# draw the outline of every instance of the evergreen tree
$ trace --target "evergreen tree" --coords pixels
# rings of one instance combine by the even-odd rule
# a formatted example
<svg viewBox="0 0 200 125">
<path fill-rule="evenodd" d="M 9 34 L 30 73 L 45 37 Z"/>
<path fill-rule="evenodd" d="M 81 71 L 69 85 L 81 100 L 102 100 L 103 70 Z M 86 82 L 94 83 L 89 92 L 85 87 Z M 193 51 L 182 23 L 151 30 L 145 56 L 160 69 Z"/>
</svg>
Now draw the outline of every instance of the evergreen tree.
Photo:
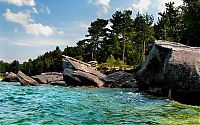
<svg viewBox="0 0 200 125">
<path fill-rule="evenodd" d="M 153 41 L 154 43 L 154 29 L 152 25 L 153 23 L 153 17 L 147 14 L 146 15 L 142 15 L 138 13 L 134 21 L 134 27 L 137 34 L 136 35 L 134 39 L 135 44 L 139 50 L 140 51 L 135 51 L 141 53 L 142 60 L 144 61 L 145 57 L 145 52 L 148 44 L 152 43 Z"/>
<path fill-rule="evenodd" d="M 91 60 L 93 60 L 99 57 L 96 57 L 97 54 L 99 49 L 100 48 L 102 43 L 107 30 L 106 25 L 107 27 L 108 21 L 109 20 L 99 19 L 95 20 L 97 21 L 92 22 L 89 28 L 88 29 L 88 33 L 90 34 L 85 36 L 90 37 L 90 40 L 88 41 L 90 45 L 91 56 Z"/>
<path fill-rule="evenodd" d="M 188 45 L 195 46 L 200 46 L 200 34 L 199 36 L 200 32 L 200 0 L 182 0 L 184 1 L 184 5 L 185 5 L 183 8 L 183 21 L 185 28 L 182 40 L 181 42 Z"/>
<path fill-rule="evenodd" d="M 129 10 L 125 10 L 123 13 L 120 11 L 116 11 L 114 15 L 113 13 L 111 20 L 110 18 L 110 21 L 112 24 L 111 28 L 113 29 L 112 35 L 113 33 L 115 38 L 117 35 L 119 42 L 120 40 L 123 49 L 122 53 L 122 57 L 123 63 L 125 59 L 126 43 L 127 42 L 129 42 L 131 38 L 130 37 L 132 33 L 133 32 L 134 32 L 132 27 L 133 25 L 133 19 L 131 17 L 132 13 L 133 12 Z"/>
<path fill-rule="evenodd" d="M 162 13 L 159 13 L 160 17 L 161 16 L 158 20 L 157 24 L 153 27 L 155 27 L 155 37 L 158 39 L 167 40 L 176 42 L 180 42 L 182 32 L 183 28 L 183 24 L 180 22 L 182 21 L 180 7 L 176 7 L 174 6 L 174 2 L 170 2 L 165 4 L 166 8 L 166 11 Z"/>
<path fill-rule="evenodd" d="M 15 60 L 10 64 L 11 68 L 11 72 L 16 73 L 19 71 L 19 61 Z"/>
</svg>

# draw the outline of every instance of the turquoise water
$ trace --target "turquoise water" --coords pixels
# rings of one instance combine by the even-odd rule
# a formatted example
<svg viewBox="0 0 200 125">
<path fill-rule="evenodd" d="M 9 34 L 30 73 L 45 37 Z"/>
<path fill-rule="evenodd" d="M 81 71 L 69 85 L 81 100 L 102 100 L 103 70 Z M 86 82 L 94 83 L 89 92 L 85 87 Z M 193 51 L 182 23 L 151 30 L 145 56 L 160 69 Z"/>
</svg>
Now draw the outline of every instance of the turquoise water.
<svg viewBox="0 0 200 125">
<path fill-rule="evenodd" d="M 123 124 L 130 125 L 149 125 L 166 124 L 170 125 L 173 124 L 177 125 L 178 124 L 182 125 L 187 124 L 195 124 L 200 125 L 200 107 L 196 106 L 189 106 L 181 104 L 162 98 L 158 98 L 144 94 L 134 92 L 129 89 L 121 89 L 99 88 L 70 88 L 51 86 L 46 85 L 37 87 L 26 87 L 22 86 L 18 83 L 10 83 L 0 82 L 0 124 L 3 125 L 66 125 L 75 125 L 104 124 L 110 124 L 119 125 Z"/>
</svg>

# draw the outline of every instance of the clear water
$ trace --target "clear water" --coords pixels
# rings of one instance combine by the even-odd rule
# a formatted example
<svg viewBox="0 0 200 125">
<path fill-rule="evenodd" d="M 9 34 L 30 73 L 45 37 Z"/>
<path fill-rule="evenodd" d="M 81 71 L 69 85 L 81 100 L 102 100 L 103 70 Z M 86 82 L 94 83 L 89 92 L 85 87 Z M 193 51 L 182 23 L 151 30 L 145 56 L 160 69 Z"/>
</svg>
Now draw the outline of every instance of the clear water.
<svg viewBox="0 0 200 125">
<path fill-rule="evenodd" d="M 136 93 L 129 89 L 122 89 L 100 88 L 70 88 L 50 86 L 46 85 L 37 87 L 28 87 L 20 86 L 19 83 L 10 83 L 0 82 L 0 124 L 3 125 L 72 125 L 80 125 L 101 124 L 99 125 L 107 124 L 122 125 L 120 124 L 135 125 L 155 125 L 159 124 L 163 125 L 182 125 L 193 124 L 200 125 L 200 107 L 196 106 L 189 106 L 181 104 L 162 98 L 158 98 L 147 95 L 146 94 Z"/>
</svg>

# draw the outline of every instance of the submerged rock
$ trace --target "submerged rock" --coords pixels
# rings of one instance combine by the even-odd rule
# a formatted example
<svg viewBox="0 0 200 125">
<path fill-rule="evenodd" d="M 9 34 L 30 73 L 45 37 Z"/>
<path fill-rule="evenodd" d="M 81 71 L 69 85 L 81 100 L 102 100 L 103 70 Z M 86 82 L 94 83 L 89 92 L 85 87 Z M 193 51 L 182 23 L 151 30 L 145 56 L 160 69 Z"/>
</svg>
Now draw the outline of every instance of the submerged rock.
<svg viewBox="0 0 200 125">
<path fill-rule="evenodd" d="M 95 69 L 95 68 L 88 64 L 79 60 L 77 60 L 73 58 L 67 56 L 63 56 L 63 62 L 64 70 L 63 75 L 64 79 L 67 84 L 67 85 L 72 86 L 92 86 L 103 87 L 105 83 L 102 79 L 102 78 L 106 76 Z"/>
<path fill-rule="evenodd" d="M 53 81 L 49 83 L 52 85 L 62 86 L 66 86 L 68 85 L 64 82 L 66 81 L 61 80 L 63 81 Z"/>
<path fill-rule="evenodd" d="M 191 47 L 181 44 L 172 42 L 164 41 L 158 40 L 160 41 L 156 41 L 151 50 L 144 64 L 140 70 L 137 74 L 137 81 L 139 86 L 141 90 L 145 90 L 150 92 L 154 94 L 157 94 L 171 97 L 168 97 L 179 101 L 185 103 L 192 104 L 196 104 L 200 105 L 200 52 L 200 48 L 196 47 Z"/>
<path fill-rule="evenodd" d="M 36 86 L 40 85 L 37 81 L 26 75 L 20 71 L 17 73 L 17 74 L 19 81 L 20 82 L 22 86 Z"/>
</svg>

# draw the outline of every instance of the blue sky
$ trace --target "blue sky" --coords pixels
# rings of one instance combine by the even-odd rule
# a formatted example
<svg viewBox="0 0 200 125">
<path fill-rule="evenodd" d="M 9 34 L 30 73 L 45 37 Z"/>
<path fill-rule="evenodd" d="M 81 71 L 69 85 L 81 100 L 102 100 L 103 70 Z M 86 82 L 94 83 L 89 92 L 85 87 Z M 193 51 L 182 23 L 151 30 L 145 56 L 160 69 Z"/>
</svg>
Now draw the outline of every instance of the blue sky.
<svg viewBox="0 0 200 125">
<path fill-rule="evenodd" d="M 91 22 L 99 18 L 109 19 L 116 10 L 122 11 L 126 9 L 129 9 L 133 11 L 133 19 L 137 12 L 153 14 L 156 21 L 158 17 L 158 12 L 161 12 L 165 10 L 164 4 L 165 2 L 174 1 L 176 6 L 181 5 L 183 0 L 0 0 L 0 59 L 5 61 L 10 62 L 14 60 L 18 60 L 21 62 L 26 61 L 30 58 L 33 59 L 42 54 L 48 51 L 54 50 L 57 45 L 63 50 L 66 46 L 75 46 L 78 40 L 83 39 L 87 33 L 87 28 Z"/>
</svg>

